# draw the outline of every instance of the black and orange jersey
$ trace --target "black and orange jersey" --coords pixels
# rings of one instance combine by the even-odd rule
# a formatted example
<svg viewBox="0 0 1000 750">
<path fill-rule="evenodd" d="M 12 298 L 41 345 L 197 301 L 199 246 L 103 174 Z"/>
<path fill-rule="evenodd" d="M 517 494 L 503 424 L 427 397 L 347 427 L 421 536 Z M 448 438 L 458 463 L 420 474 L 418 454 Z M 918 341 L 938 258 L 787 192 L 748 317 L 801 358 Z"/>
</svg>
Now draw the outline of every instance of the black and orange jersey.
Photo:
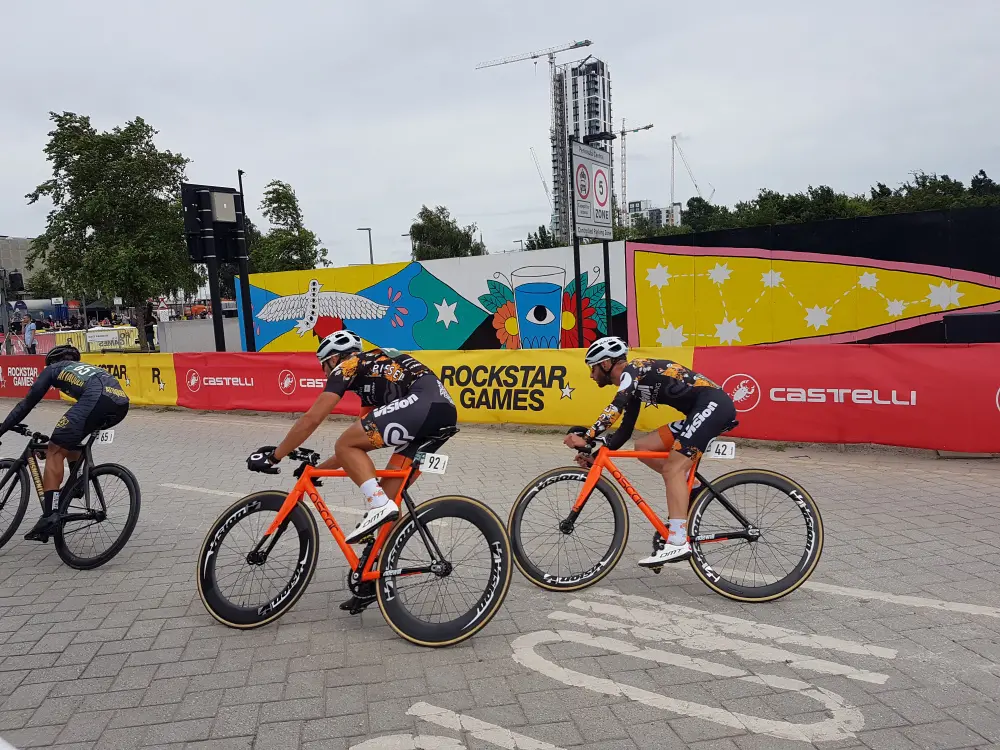
<svg viewBox="0 0 1000 750">
<path fill-rule="evenodd" d="M 340 362 L 329 375 L 324 391 L 343 396 L 346 391 L 353 391 L 359 395 L 363 406 L 383 406 L 407 394 L 415 381 L 433 372 L 413 357 L 402 353 L 395 353 L 391 356 L 381 349 L 375 349 L 353 354 Z"/>
<path fill-rule="evenodd" d="M 0 435 L 15 425 L 20 423 L 42 399 L 50 388 L 55 388 L 64 393 L 72 399 L 79 401 L 85 392 L 92 394 L 96 391 L 103 393 L 117 403 L 128 403 L 129 399 L 116 378 L 99 366 L 78 361 L 61 361 L 45 367 L 31 387 L 23 400 L 17 404 L 0 426 Z"/>
<path fill-rule="evenodd" d="M 701 389 L 719 389 L 718 385 L 704 376 L 672 360 L 636 359 L 629 363 L 622 372 L 618 391 L 612 402 L 602 413 L 587 434 L 591 439 L 611 428 L 628 410 L 630 418 L 622 427 L 627 433 L 619 442 L 623 443 L 631 433 L 640 407 L 643 403 L 651 405 L 663 404 L 674 408 L 686 415 L 690 412 Z"/>
</svg>

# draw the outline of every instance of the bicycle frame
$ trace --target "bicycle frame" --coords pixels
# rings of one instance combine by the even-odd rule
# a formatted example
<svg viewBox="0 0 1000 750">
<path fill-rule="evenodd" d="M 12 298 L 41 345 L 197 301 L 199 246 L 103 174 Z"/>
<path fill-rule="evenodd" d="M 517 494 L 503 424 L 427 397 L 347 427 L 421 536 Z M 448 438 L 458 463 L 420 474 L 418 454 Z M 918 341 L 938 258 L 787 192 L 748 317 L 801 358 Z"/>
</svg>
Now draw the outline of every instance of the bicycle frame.
<svg viewBox="0 0 1000 750">
<path fill-rule="evenodd" d="M 40 506 L 44 508 L 43 503 L 44 490 L 42 474 L 36 454 L 47 448 L 48 441 L 39 439 L 32 435 L 22 454 L 11 466 L 0 482 L 0 490 L 5 487 L 8 481 L 19 472 L 22 466 L 27 466 Z M 89 500 L 89 482 L 90 470 L 93 465 L 92 446 L 97 436 L 92 434 L 85 444 L 80 447 L 81 456 L 74 462 L 70 461 L 70 470 L 61 490 L 65 492 L 74 489 L 79 482 L 84 482 L 85 494 Z M 80 514 L 69 514 L 65 520 L 80 520 Z M 105 504 L 102 494 L 98 486 L 98 498 L 103 509 Z"/>
<path fill-rule="evenodd" d="M 346 536 L 318 492 L 313 480 L 324 477 L 345 478 L 349 475 L 342 469 L 332 470 L 322 470 L 306 464 L 301 476 L 279 510 L 277 515 L 254 550 L 258 551 L 268 538 L 273 537 L 265 552 L 270 552 L 280 536 L 279 529 L 283 531 L 289 515 L 300 499 L 308 497 L 331 533 L 352 570 L 356 570 L 362 561 L 346 541 Z M 393 500 L 401 511 L 403 501 L 411 515 L 415 516 L 415 505 L 406 490 L 419 471 L 417 464 L 412 464 L 404 469 L 385 469 L 375 471 L 378 479 L 397 478 L 403 481 Z M 368 553 L 360 580 L 364 583 L 380 579 L 380 571 L 373 569 L 379 558 L 379 553 L 395 524 L 387 523 L 381 526 L 371 549 Z M 418 523 L 417 528 L 429 552 L 439 560 L 444 558 L 434 540 L 427 533 L 422 525 Z M 431 565 L 418 568 L 404 568 L 397 575 L 403 575 L 432 572 Z"/>
<path fill-rule="evenodd" d="M 590 469 L 582 489 L 567 519 L 570 523 L 575 522 L 606 468 L 663 539 L 667 538 L 669 529 L 611 459 L 615 458 L 664 459 L 670 455 L 670 451 L 611 451 L 605 446 L 601 446 Z M 687 485 L 689 497 L 696 478 L 734 517 L 743 527 L 743 532 L 725 532 L 699 536 L 699 543 L 722 541 L 736 538 L 757 539 L 750 531 L 752 525 L 741 512 L 713 488 L 710 482 L 697 471 L 701 458 L 700 456 L 692 466 L 688 474 Z"/>
</svg>

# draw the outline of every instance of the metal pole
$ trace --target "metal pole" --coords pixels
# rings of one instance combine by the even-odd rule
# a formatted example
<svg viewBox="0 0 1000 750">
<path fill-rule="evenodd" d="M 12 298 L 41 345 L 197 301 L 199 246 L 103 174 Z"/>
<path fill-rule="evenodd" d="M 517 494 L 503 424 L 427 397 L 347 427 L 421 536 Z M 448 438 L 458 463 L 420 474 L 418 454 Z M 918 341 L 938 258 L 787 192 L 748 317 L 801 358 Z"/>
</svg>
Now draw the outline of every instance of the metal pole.
<svg viewBox="0 0 1000 750">
<path fill-rule="evenodd" d="M 243 171 L 238 170 L 240 194 L 236 196 L 237 232 L 237 257 L 240 281 L 241 304 L 243 311 L 243 323 L 246 352 L 256 352 L 255 336 L 253 325 L 253 314 L 251 298 L 248 265 L 248 251 L 246 246 L 245 223 L 245 205 L 243 195 L 242 179 Z"/>
<path fill-rule="evenodd" d="M 11 355 L 13 351 L 12 336 L 10 328 L 10 321 L 7 300 L 7 282 L 8 274 L 6 269 L 0 269 L 0 323 L 2 323 L 4 334 L 4 350 L 7 355 Z"/>
<path fill-rule="evenodd" d="M 369 242 L 370 258 L 370 264 L 374 264 L 372 245 L 371 228 L 363 227 L 357 229 L 357 231 L 367 231 L 368 235 Z"/>
<path fill-rule="evenodd" d="M 221 302 L 219 283 L 218 262 L 216 251 L 214 233 L 214 224 L 211 203 L 211 194 L 209 190 L 202 190 L 198 192 L 202 239 L 204 250 L 204 257 L 208 270 L 214 332 L 217 353 L 226 351 Z"/>
<path fill-rule="evenodd" d="M 605 291 L 606 323 L 606 335 L 610 336 L 615 334 L 612 328 L 612 294 L 611 289 L 610 266 L 609 241 L 604 239 L 603 244 L 603 252 Z"/>
<path fill-rule="evenodd" d="M 584 338 L 583 315 L 581 279 L 580 243 L 577 233 L 575 209 L 575 195 L 576 191 L 575 178 L 575 160 L 571 142 L 574 138 L 570 135 L 568 147 L 570 152 L 570 175 L 568 196 L 571 210 L 571 222 L 570 226 L 573 243 L 574 269 L 577 305 L 576 316 L 578 339 L 578 348 L 584 348 Z"/>
</svg>

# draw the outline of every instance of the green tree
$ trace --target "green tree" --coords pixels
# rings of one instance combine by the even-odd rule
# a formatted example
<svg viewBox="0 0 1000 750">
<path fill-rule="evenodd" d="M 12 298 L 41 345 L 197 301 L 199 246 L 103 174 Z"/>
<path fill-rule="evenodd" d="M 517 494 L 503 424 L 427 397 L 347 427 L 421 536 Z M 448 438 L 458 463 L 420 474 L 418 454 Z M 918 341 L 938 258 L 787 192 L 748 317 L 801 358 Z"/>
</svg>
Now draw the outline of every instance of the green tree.
<svg viewBox="0 0 1000 750">
<path fill-rule="evenodd" d="M 309 270 L 327 264 L 328 253 L 315 233 L 305 228 L 303 214 L 294 190 L 288 183 L 273 179 L 266 187 L 260 209 L 272 227 L 266 234 L 248 237 L 251 271 L 258 273 L 294 270 Z"/>
<path fill-rule="evenodd" d="M 465 257 L 487 255 L 487 250 L 482 241 L 474 239 L 478 229 L 476 223 L 461 228 L 445 206 L 439 206 L 432 210 L 424 204 L 410 228 L 410 236 L 413 244 L 412 259 L 418 261 L 452 257 Z"/>
<path fill-rule="evenodd" d="M 533 250 L 553 248 L 558 247 L 555 237 L 548 231 L 548 227 L 541 225 L 536 232 L 529 232 L 525 244 L 525 250 Z"/>
<path fill-rule="evenodd" d="M 98 131 L 87 116 L 69 112 L 49 115 L 55 125 L 44 151 L 52 169 L 52 177 L 26 196 L 30 205 L 46 197 L 52 204 L 45 232 L 34 240 L 28 262 L 43 259 L 53 282 L 73 296 L 84 293 L 90 298 L 120 296 L 138 311 L 140 330 L 144 322 L 145 301 L 150 297 L 180 291 L 193 294 L 202 280 L 186 254 L 179 190 L 188 160 L 179 154 L 158 149 L 153 138 L 158 132 L 139 117 L 109 131 Z"/>
<path fill-rule="evenodd" d="M 25 282 L 26 292 L 26 297 L 33 299 L 50 299 L 54 297 L 65 297 L 65 290 L 45 267 L 31 274 Z"/>
</svg>

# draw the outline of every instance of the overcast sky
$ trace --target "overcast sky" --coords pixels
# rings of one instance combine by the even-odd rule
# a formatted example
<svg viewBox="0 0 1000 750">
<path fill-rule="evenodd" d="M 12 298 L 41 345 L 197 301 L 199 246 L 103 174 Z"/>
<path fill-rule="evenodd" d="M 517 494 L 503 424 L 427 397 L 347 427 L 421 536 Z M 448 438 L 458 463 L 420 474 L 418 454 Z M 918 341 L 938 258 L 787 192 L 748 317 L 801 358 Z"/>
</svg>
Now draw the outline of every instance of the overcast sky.
<svg viewBox="0 0 1000 750">
<path fill-rule="evenodd" d="M 159 130 L 158 145 L 191 158 L 190 181 L 233 186 L 242 167 L 251 217 L 262 223 L 257 207 L 265 183 L 275 177 L 292 183 L 302 203 L 307 225 L 321 236 L 335 265 L 368 261 L 367 237 L 355 227 L 372 226 L 376 262 L 408 259 L 408 227 L 422 204 L 447 206 L 462 224 L 477 223 L 491 252 L 507 250 L 549 217 L 549 207 L 528 149 L 534 147 L 550 184 L 547 63 L 529 61 L 476 71 L 482 61 L 591 38 L 588 52 L 607 62 L 612 76 L 614 125 L 654 123 L 655 128 L 629 138 L 629 199 L 669 203 L 671 133 L 681 133 L 682 145 L 705 195 L 715 186 L 714 202 L 728 204 L 753 197 L 760 187 L 793 192 L 819 183 L 858 193 L 879 179 L 895 186 L 915 170 L 943 172 L 966 182 L 980 167 L 1000 179 L 1000 43 L 1000 3 L 995 0 L 854 0 L 823 4 L 787 1 L 688 3 L 632 0 L 611 11 L 611 2 L 408 0 L 366 3 L 244 0 L 240 3 L 88 2 L 5 3 L 0 51 L 0 234 L 31 237 L 43 231 L 48 206 L 27 206 L 24 195 L 50 175 L 43 154 L 50 110 L 86 113 L 103 130 L 140 115 Z M 694 189 L 678 161 L 677 200 L 690 198 Z"/>
</svg>

